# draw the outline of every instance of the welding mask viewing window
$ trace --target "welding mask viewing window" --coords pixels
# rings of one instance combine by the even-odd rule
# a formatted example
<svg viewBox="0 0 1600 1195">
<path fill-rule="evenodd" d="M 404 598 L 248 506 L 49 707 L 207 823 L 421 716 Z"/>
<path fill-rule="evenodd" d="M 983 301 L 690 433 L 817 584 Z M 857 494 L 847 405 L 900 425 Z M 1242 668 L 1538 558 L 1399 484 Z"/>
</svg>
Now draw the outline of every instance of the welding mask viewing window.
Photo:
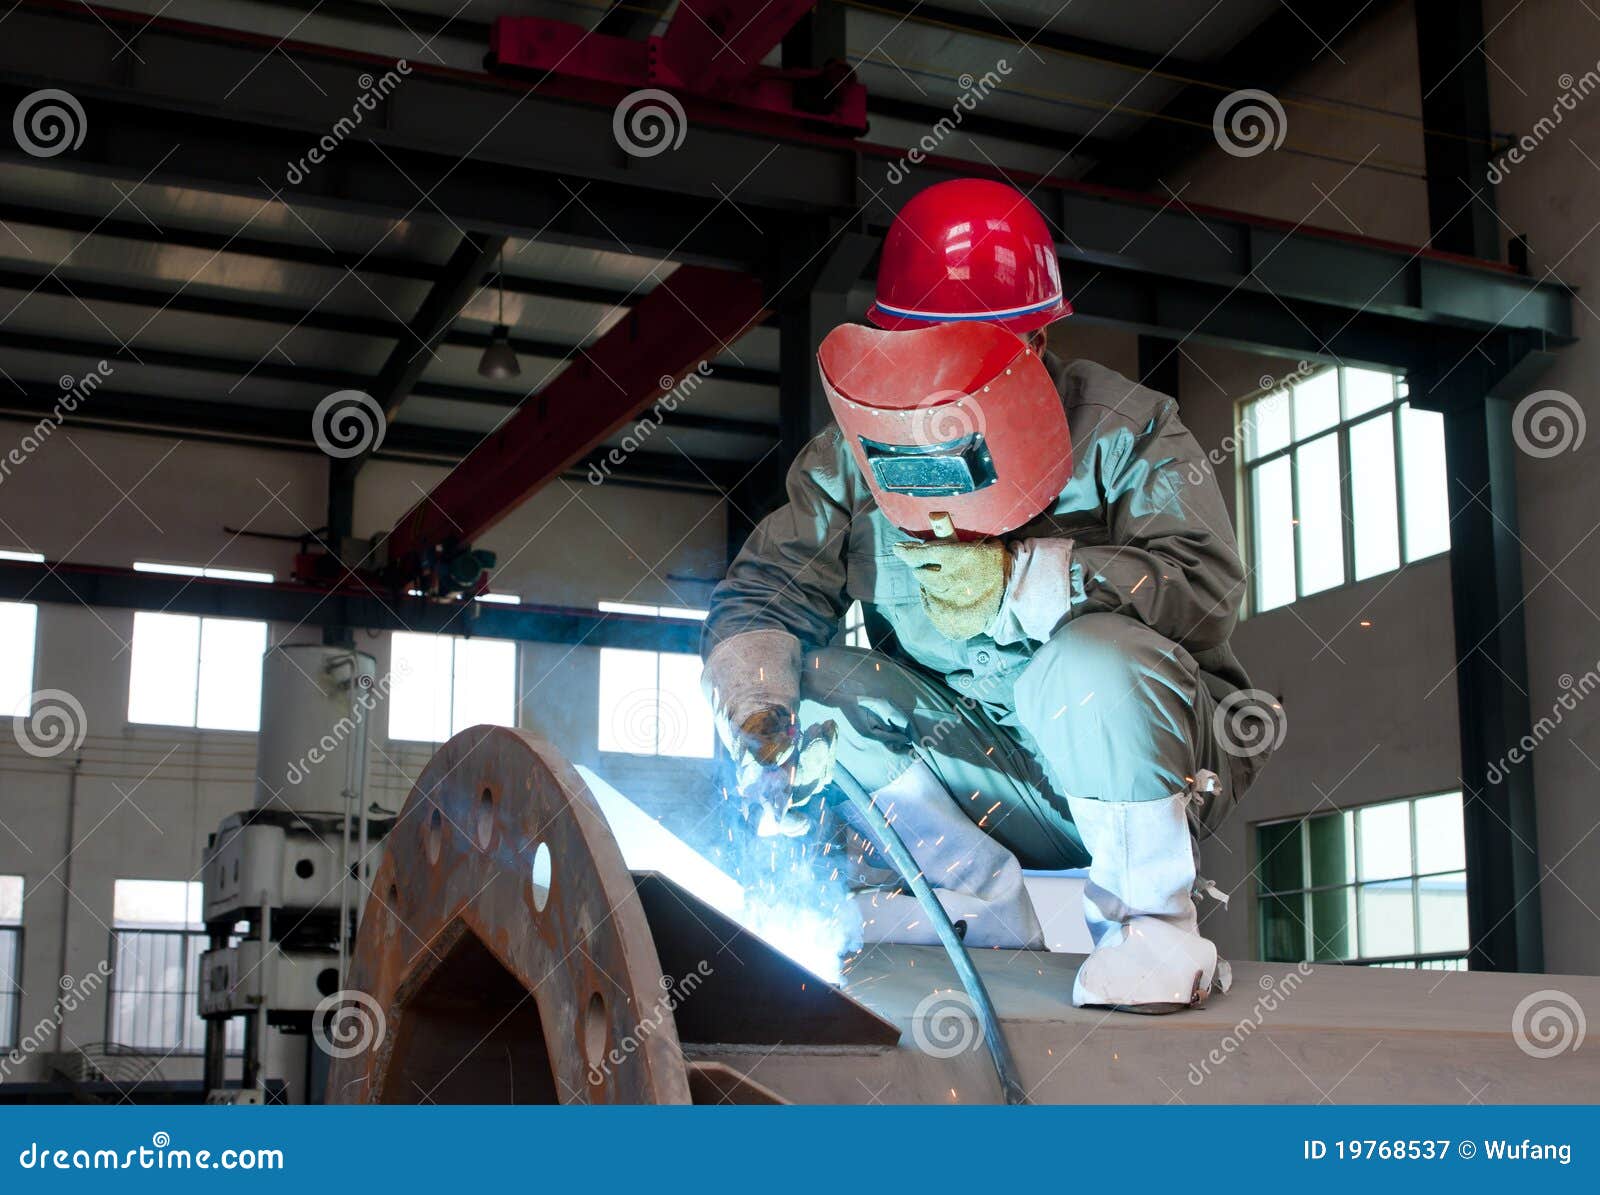
<svg viewBox="0 0 1600 1195">
<path fill-rule="evenodd" d="M 840 326 L 825 339 L 818 354 L 821 377 L 832 411 L 881 510 L 901 529 L 923 538 L 997 536 L 1025 524 L 1051 505 L 1073 473 L 1068 422 L 1058 393 L 1041 360 L 1016 335 L 989 323 L 958 322 L 905 331 L 886 331 L 855 325 Z"/>
</svg>

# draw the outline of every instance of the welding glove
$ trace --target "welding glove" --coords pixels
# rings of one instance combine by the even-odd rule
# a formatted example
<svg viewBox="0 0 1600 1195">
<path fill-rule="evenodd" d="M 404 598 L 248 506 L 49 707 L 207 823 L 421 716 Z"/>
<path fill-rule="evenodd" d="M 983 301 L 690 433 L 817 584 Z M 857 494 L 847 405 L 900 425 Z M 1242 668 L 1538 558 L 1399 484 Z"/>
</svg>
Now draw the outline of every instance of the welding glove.
<svg viewBox="0 0 1600 1195">
<path fill-rule="evenodd" d="M 799 703 L 800 644 L 792 634 L 776 628 L 761 628 L 736 634 L 722 641 L 709 653 L 701 685 L 713 708 L 718 733 L 735 766 L 735 785 L 740 795 L 759 804 L 762 811 L 760 832 L 798 835 L 810 829 L 810 819 L 802 810 L 831 775 L 836 730 L 831 722 L 801 732 L 794 713 Z"/>
<path fill-rule="evenodd" d="M 831 720 L 805 728 L 804 732 L 788 735 L 786 747 L 773 735 L 736 760 L 738 790 L 743 796 L 758 802 L 761 809 L 756 833 L 763 838 L 778 834 L 793 837 L 810 832 L 819 806 L 812 804 L 814 796 L 831 781 L 836 752 L 837 728 Z M 759 764 L 757 751 L 769 755 L 779 750 L 776 764 Z"/>
<path fill-rule="evenodd" d="M 966 542 L 949 541 L 933 542 L 903 541 L 892 545 L 897 557 L 911 568 L 921 591 L 923 606 L 935 628 L 948 640 L 962 641 L 987 632 L 999 615 L 1009 576 L 1010 553 L 1000 540 L 985 539 Z"/>
</svg>

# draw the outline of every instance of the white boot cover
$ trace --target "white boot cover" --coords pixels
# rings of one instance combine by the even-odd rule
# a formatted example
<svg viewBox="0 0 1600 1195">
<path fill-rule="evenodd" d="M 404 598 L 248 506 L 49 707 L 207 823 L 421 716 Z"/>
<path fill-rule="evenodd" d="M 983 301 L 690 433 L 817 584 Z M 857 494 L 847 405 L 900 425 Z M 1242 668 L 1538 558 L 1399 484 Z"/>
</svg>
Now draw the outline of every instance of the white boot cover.
<svg viewBox="0 0 1600 1195">
<path fill-rule="evenodd" d="M 1068 797 L 1073 818 L 1092 857 L 1085 892 L 1085 915 L 1095 948 L 1077 974 L 1072 998 L 1076 1006 L 1111 1006 L 1139 1012 L 1166 1012 L 1205 1003 L 1219 972 L 1216 946 L 1199 934 L 1193 894 L 1196 872 L 1188 816 L 1188 793 L 1146 802 L 1108 802 Z"/>
<path fill-rule="evenodd" d="M 1020 864 L 1012 853 L 971 822 L 926 763 L 919 760 L 873 796 L 876 804 L 899 834 L 952 921 L 965 922 L 964 942 L 969 946 L 1044 949 L 1043 933 L 1024 883 Z M 938 944 L 939 938 L 917 899 L 907 893 L 864 890 L 853 896 L 862 914 L 864 943 Z M 887 866 L 887 861 L 877 858 L 874 866 Z"/>
</svg>

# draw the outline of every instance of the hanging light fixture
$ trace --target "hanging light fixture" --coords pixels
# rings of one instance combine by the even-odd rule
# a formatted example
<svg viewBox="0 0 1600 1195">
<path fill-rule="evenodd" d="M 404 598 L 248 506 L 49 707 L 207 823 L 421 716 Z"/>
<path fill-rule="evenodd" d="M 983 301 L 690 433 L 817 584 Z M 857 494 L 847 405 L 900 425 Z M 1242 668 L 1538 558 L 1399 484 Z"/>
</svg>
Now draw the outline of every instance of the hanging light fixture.
<svg viewBox="0 0 1600 1195">
<path fill-rule="evenodd" d="M 521 371 L 516 354 L 510 342 L 509 329 L 504 320 L 503 248 L 500 254 L 497 282 L 499 294 L 499 321 L 492 331 L 490 342 L 485 348 L 478 364 L 477 371 L 480 376 L 490 379 L 501 380 L 519 376 Z"/>
</svg>

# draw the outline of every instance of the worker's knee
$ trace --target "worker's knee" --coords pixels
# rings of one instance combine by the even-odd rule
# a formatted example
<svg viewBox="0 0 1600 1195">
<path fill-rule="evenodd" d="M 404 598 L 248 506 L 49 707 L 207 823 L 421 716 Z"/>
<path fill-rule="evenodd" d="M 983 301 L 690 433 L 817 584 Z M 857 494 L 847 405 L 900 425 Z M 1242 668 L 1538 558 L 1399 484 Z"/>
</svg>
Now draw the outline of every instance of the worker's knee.
<svg viewBox="0 0 1600 1195">
<path fill-rule="evenodd" d="M 1199 738 L 1196 709 L 1199 684 L 1198 667 L 1187 650 L 1144 624 L 1121 615 L 1096 612 L 1068 621 L 1036 654 L 1016 684 L 1017 718 L 1043 751 L 1065 793 L 1108 800 L 1146 800 L 1172 795 L 1193 772 Z"/>
<path fill-rule="evenodd" d="M 1063 703 L 1109 700 L 1112 704 L 1137 700 L 1137 695 L 1153 681 L 1192 691 L 1198 671 L 1187 651 L 1145 624 L 1119 614 L 1097 613 L 1084 615 L 1065 623 L 1036 653 L 1016 684 L 1017 708 L 1024 725 L 1054 717 Z"/>
</svg>

